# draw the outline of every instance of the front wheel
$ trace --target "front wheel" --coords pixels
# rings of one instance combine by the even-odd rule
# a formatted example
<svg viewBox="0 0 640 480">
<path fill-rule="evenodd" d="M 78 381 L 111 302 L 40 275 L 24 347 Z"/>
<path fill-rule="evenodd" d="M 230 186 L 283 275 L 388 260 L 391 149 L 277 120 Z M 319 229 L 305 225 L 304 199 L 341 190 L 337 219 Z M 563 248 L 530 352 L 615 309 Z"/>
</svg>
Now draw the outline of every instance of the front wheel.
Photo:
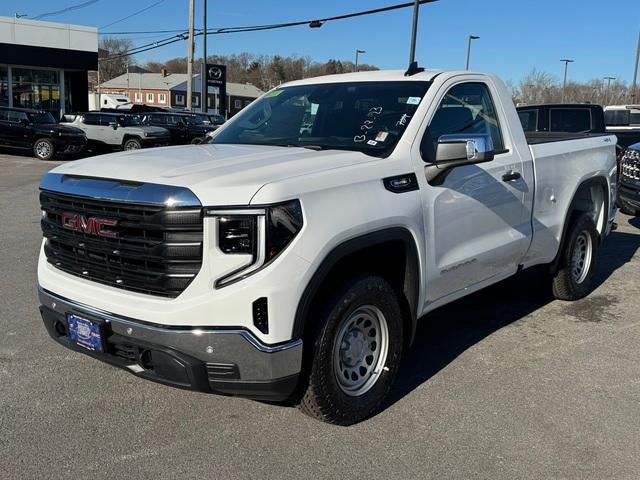
<svg viewBox="0 0 640 480">
<path fill-rule="evenodd" d="M 552 290 L 555 298 L 562 300 L 577 300 L 583 298 L 591 291 L 593 277 L 595 273 L 596 256 L 598 251 L 599 237 L 594 221 L 588 214 L 582 214 L 573 221 L 564 246 L 560 267 L 552 281 Z"/>
<path fill-rule="evenodd" d="M 401 359 L 403 343 L 403 324 L 401 311 L 396 293 L 385 279 L 371 276 L 355 279 L 337 293 L 327 305 L 326 313 L 321 318 L 313 347 L 314 351 L 308 385 L 299 406 L 304 413 L 326 422 L 342 425 L 349 425 L 365 419 L 376 411 L 388 393 L 396 375 Z"/>
<path fill-rule="evenodd" d="M 135 138 L 130 138 L 125 141 L 123 145 L 123 150 L 127 151 L 130 150 L 137 150 L 142 148 L 142 145 L 139 139 Z"/>
<path fill-rule="evenodd" d="M 33 147 L 33 152 L 36 158 L 47 161 L 52 159 L 54 155 L 55 151 L 54 146 L 50 139 L 42 138 L 35 141 Z"/>
<path fill-rule="evenodd" d="M 635 208 L 631 206 L 627 203 L 623 201 L 620 201 L 620 205 L 619 208 L 620 212 L 626 215 L 633 216 L 639 216 L 640 212 Z"/>
<path fill-rule="evenodd" d="M 201 137 L 196 137 L 192 139 L 190 143 L 194 145 L 198 145 L 203 143 L 204 139 Z"/>
</svg>

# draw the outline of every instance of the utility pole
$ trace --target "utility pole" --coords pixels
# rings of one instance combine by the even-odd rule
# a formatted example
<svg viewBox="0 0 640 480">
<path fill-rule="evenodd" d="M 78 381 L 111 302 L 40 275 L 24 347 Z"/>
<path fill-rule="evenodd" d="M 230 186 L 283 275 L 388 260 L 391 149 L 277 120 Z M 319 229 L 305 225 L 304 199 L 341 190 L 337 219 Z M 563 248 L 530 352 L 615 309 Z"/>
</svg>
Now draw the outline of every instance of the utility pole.
<svg viewBox="0 0 640 480">
<path fill-rule="evenodd" d="M 637 92 L 637 81 L 638 69 L 640 61 L 640 34 L 639 32 L 638 41 L 636 59 L 633 79 L 631 101 L 632 104 L 635 104 L 636 100 Z"/>
<path fill-rule="evenodd" d="M 201 112 L 206 113 L 208 109 L 208 96 L 207 73 L 206 69 L 207 59 L 207 0 L 203 0 L 203 57 L 201 69 Z"/>
<path fill-rule="evenodd" d="M 468 44 L 466 62 L 466 70 L 469 70 L 471 46 L 472 40 L 476 40 L 481 38 L 478 36 L 473 35 L 469 35 L 468 40 Z"/>
<path fill-rule="evenodd" d="M 192 110 L 192 96 L 193 90 L 192 86 L 193 78 L 193 63 L 194 47 L 193 43 L 194 39 L 194 0 L 189 0 L 189 25 L 188 48 L 187 82 L 187 89 L 186 110 Z"/>
<path fill-rule="evenodd" d="M 410 59 L 409 64 L 411 65 L 415 60 L 416 41 L 419 11 L 420 4 L 419 0 L 414 0 L 413 20 L 412 27 L 411 45 L 410 52 Z"/>
<path fill-rule="evenodd" d="M 616 79 L 616 77 L 608 76 L 603 77 L 605 78 L 603 79 L 607 81 L 607 86 L 605 92 L 604 101 L 604 105 L 602 106 L 606 106 L 608 103 L 609 94 L 611 81 Z"/>
<path fill-rule="evenodd" d="M 355 52 L 355 64 L 354 71 L 357 72 L 358 70 L 358 66 L 359 54 L 363 54 L 367 52 L 366 51 L 358 49 L 356 49 Z"/>
<path fill-rule="evenodd" d="M 566 63 L 565 64 L 564 75 L 563 85 L 562 96 L 562 102 L 564 103 L 565 99 L 566 91 L 567 73 L 568 69 L 568 64 L 574 62 L 574 60 L 570 59 L 563 59 L 559 61 Z"/>
</svg>

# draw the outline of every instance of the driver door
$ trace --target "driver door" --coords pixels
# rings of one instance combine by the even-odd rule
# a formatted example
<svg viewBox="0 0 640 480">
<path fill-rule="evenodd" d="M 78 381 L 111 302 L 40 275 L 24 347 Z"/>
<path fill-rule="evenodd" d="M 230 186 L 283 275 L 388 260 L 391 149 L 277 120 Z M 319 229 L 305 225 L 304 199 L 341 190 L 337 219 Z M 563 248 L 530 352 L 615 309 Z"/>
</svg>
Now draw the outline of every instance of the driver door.
<svg viewBox="0 0 640 480">
<path fill-rule="evenodd" d="M 441 180 L 423 190 L 426 236 L 432 244 L 427 243 L 427 270 L 431 276 L 427 298 L 428 303 L 463 290 L 481 282 L 515 273 L 526 250 L 531 233 L 529 212 L 525 212 L 525 195 L 529 187 L 523 177 L 507 180 L 507 174 L 522 173 L 522 163 L 517 153 L 508 148 L 507 130 L 501 128 L 501 115 L 496 108 L 490 86 L 482 81 L 457 83 L 453 80 L 442 88 L 438 106 L 425 133 L 424 141 L 433 142 L 434 148 L 442 134 L 489 134 L 494 145 L 495 158 L 489 162 L 455 167 Z"/>
</svg>

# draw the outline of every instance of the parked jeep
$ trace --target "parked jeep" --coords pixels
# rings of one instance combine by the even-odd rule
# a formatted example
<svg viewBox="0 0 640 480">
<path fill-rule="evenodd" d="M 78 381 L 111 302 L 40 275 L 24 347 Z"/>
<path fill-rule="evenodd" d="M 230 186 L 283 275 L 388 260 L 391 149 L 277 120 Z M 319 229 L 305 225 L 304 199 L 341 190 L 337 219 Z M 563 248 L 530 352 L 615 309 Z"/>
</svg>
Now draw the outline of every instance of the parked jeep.
<svg viewBox="0 0 640 480">
<path fill-rule="evenodd" d="M 67 154 L 78 153 L 83 149 L 86 143 L 86 138 L 83 132 L 76 128 L 59 125 L 50 112 L 16 108 L 0 107 L 0 145 L 32 151 L 35 157 L 42 160 L 51 160 L 56 153 Z"/>
<path fill-rule="evenodd" d="M 142 124 L 156 126 L 168 129 L 171 134 L 171 144 L 176 145 L 192 143 L 197 144 L 202 143 L 207 133 L 216 129 L 216 126 L 205 124 L 202 118 L 193 114 L 178 113 L 172 112 L 148 112 L 142 118 Z"/>
<path fill-rule="evenodd" d="M 170 142 L 170 134 L 167 129 L 153 126 L 143 125 L 141 117 L 136 115 L 128 115 L 100 112 L 88 112 L 83 114 L 73 115 L 65 115 L 60 122 L 74 126 L 85 132 L 89 144 L 93 147 L 105 147 L 113 149 L 132 150 L 149 147 L 167 146 Z"/>
</svg>

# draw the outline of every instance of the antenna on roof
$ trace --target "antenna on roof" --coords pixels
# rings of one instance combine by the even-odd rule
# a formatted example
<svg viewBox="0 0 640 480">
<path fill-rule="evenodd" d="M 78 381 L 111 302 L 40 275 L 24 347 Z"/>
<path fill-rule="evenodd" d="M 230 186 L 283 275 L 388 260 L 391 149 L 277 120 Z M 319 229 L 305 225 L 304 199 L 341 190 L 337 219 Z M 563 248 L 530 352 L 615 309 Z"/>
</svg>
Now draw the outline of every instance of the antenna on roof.
<svg viewBox="0 0 640 480">
<path fill-rule="evenodd" d="M 414 61 L 410 63 L 409 67 L 404 74 L 406 76 L 411 76 L 424 71 L 425 70 L 423 67 L 419 67 L 417 61 Z"/>
<path fill-rule="evenodd" d="M 405 73 L 405 76 L 410 76 L 420 72 L 424 71 L 424 68 L 418 67 L 417 61 L 415 61 L 416 40 L 418 23 L 419 9 L 421 2 L 420 0 L 414 0 L 413 18 L 412 31 L 410 53 L 410 60 L 409 67 Z"/>
</svg>

